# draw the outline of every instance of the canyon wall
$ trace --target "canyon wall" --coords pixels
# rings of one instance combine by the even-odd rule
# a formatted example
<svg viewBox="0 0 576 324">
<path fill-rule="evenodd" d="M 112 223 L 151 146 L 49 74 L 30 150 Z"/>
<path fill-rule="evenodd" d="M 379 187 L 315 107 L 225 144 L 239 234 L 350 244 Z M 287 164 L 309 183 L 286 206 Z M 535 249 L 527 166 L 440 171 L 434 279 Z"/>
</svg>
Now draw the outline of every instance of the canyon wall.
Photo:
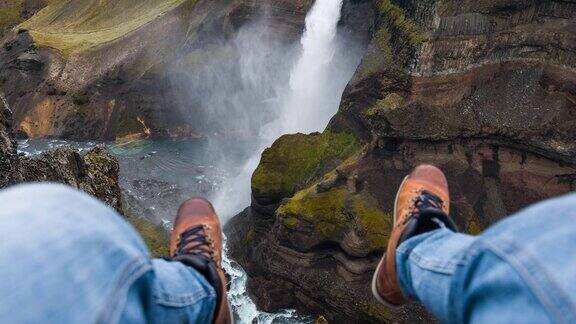
<svg viewBox="0 0 576 324">
<path fill-rule="evenodd" d="M 7 32 L 0 42 L 0 90 L 14 111 L 14 129 L 20 137 L 52 137 L 76 139 L 130 139 L 155 136 L 162 137 L 203 136 L 201 113 L 193 100 L 179 100 L 188 88 L 172 80 L 180 71 L 193 71 L 207 60 L 216 57 L 232 60 L 236 53 L 224 44 L 245 24 L 261 20 L 281 42 L 290 43 L 298 39 L 303 29 L 305 15 L 310 6 L 309 0 L 290 1 L 284 0 L 255 1 L 249 0 L 223 1 L 203 0 L 121 1 L 69 0 L 58 2 L 38 2 L 47 6 L 35 14 L 26 12 L 26 3 L 10 4 L 10 9 L 20 18 L 0 16 L 0 25 L 6 25 Z"/>
<path fill-rule="evenodd" d="M 0 189 L 12 185 L 25 182 L 54 182 L 66 184 L 90 194 L 104 202 L 121 213 L 123 212 L 120 188 L 118 182 L 118 175 L 119 169 L 117 160 L 109 154 L 104 146 L 98 146 L 83 154 L 70 147 L 64 147 L 42 153 L 36 156 L 28 157 L 17 152 L 17 145 L 14 135 L 10 130 L 12 126 L 12 114 L 9 108 L 3 107 L 0 111 Z"/>
<path fill-rule="evenodd" d="M 409 305 L 393 311 L 377 304 L 369 290 L 370 279 L 385 247 L 392 224 L 393 199 L 402 178 L 419 163 L 433 163 L 447 174 L 453 201 L 452 215 L 461 230 L 475 235 L 502 218 L 534 202 L 575 190 L 576 175 L 576 1 L 489 0 L 471 1 L 441 0 L 377 0 L 371 4 L 377 17 L 371 29 L 371 42 L 360 66 L 344 93 L 339 111 L 322 134 L 284 136 L 266 150 L 252 179 L 252 205 L 228 224 L 227 230 L 233 255 L 249 274 L 249 289 L 260 306 L 270 311 L 284 307 L 295 307 L 340 322 L 420 322 L 432 319 L 417 305 Z"/>
</svg>

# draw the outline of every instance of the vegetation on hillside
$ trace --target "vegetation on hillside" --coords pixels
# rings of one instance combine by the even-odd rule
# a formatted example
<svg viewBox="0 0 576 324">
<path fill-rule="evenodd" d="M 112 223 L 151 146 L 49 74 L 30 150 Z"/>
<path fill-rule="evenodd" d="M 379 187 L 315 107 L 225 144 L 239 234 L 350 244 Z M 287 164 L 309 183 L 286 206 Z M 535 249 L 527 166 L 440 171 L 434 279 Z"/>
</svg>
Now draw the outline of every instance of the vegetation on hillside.
<svg viewBox="0 0 576 324">
<path fill-rule="evenodd" d="M 29 30 L 38 45 L 49 47 L 60 50 L 65 56 L 76 51 L 82 51 L 117 39 L 143 26 L 159 16 L 189 0 L 84 0 L 80 1 L 67 0 L 52 3 L 20 26 Z"/>
<path fill-rule="evenodd" d="M 138 232 L 148 247 L 151 253 L 155 257 L 164 257 L 169 255 L 169 236 L 166 230 L 159 225 L 153 223 L 149 220 L 135 215 L 129 210 L 124 210 L 124 215 L 127 220 Z"/>
<path fill-rule="evenodd" d="M 321 134 L 312 135 L 296 134 L 283 136 L 274 143 L 272 147 L 265 150 L 262 156 L 261 161 L 252 178 L 252 189 L 257 192 L 290 196 L 296 191 L 303 188 L 307 184 L 314 180 L 314 175 L 318 176 L 319 169 L 323 166 L 332 164 L 336 166 L 359 149 L 360 145 L 355 137 L 348 133 L 337 133 L 325 132 Z"/>
</svg>

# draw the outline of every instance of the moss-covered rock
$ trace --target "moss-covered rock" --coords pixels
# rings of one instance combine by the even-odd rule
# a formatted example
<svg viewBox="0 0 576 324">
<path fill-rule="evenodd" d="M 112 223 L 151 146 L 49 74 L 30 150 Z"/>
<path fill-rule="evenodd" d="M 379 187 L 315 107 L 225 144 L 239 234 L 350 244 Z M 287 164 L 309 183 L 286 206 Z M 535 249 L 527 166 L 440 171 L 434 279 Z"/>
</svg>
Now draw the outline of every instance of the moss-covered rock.
<svg viewBox="0 0 576 324">
<path fill-rule="evenodd" d="M 291 198 L 284 201 L 276 211 L 277 217 L 282 220 L 282 225 L 289 230 L 298 229 L 301 219 L 304 226 L 311 225 L 312 233 L 307 235 L 306 242 L 297 242 L 300 248 L 308 249 L 326 242 L 336 242 L 355 255 L 367 255 L 373 251 L 384 251 L 391 227 L 392 217 L 391 212 L 385 212 L 368 192 L 364 191 L 352 193 L 346 185 L 341 185 L 322 192 L 317 192 L 315 186 L 299 191 Z M 352 237 L 354 242 L 348 242 Z M 300 240 L 297 236 L 293 240 Z"/>
<path fill-rule="evenodd" d="M 286 135 L 277 140 L 272 146 L 264 151 L 261 161 L 252 178 L 252 188 L 254 195 L 265 203 L 275 203 L 285 197 L 290 197 L 295 192 L 313 181 L 325 171 L 336 166 L 360 148 L 358 141 L 353 135 L 346 133 L 336 133 L 326 132 L 322 134 L 306 135 L 302 134 Z"/>
<path fill-rule="evenodd" d="M 368 117 L 376 116 L 382 113 L 396 109 L 401 106 L 404 100 L 402 96 L 397 93 L 389 93 L 385 98 L 381 100 L 377 100 L 376 103 L 365 111 L 365 115 Z"/>
<path fill-rule="evenodd" d="M 345 215 L 346 209 L 345 205 L 346 193 L 346 186 L 341 186 L 328 191 L 320 193 L 315 193 L 313 187 L 297 192 L 293 197 L 282 204 L 277 210 L 277 216 L 287 219 L 294 218 L 302 218 L 313 224 L 314 228 L 314 233 L 319 241 L 326 240 L 342 240 L 344 233 L 344 225 L 347 219 Z"/>
<path fill-rule="evenodd" d="M 389 70 L 403 70 L 421 44 L 426 40 L 428 36 L 418 24 L 408 17 L 403 9 L 389 0 L 380 0 L 378 5 L 379 15 L 379 20 L 370 45 L 355 78 L 361 80 L 388 69 Z"/>
<path fill-rule="evenodd" d="M 385 212 L 378 205 L 375 199 L 366 193 L 361 194 L 350 197 L 352 209 L 355 219 L 360 227 L 368 244 L 369 249 L 375 251 L 385 250 L 392 227 L 393 217 L 392 212 Z"/>
<path fill-rule="evenodd" d="M 149 220 L 135 215 L 129 210 L 124 210 L 124 215 L 126 219 L 138 232 L 148 247 L 151 253 L 155 257 L 169 256 L 169 236 L 167 231 L 161 226 L 153 223 Z"/>
</svg>

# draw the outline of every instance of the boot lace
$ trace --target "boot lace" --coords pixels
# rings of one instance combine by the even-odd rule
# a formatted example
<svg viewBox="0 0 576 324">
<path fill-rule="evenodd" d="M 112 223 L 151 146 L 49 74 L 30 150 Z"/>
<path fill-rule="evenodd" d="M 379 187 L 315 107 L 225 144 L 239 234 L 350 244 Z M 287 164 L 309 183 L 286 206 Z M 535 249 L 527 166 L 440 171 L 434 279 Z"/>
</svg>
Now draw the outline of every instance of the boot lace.
<svg viewBox="0 0 576 324">
<path fill-rule="evenodd" d="M 190 228 L 180 234 L 179 240 L 177 246 L 174 256 L 185 255 L 195 255 L 210 259 L 210 260 L 214 261 L 214 243 L 207 231 L 211 226 L 202 224 Z"/>
<path fill-rule="evenodd" d="M 443 200 L 436 195 L 429 191 L 423 189 L 418 191 L 419 195 L 412 199 L 412 206 L 408 216 L 404 219 L 403 224 L 405 224 L 413 218 L 417 218 L 422 210 L 430 208 L 438 209 L 442 210 L 444 208 L 444 204 Z"/>
</svg>

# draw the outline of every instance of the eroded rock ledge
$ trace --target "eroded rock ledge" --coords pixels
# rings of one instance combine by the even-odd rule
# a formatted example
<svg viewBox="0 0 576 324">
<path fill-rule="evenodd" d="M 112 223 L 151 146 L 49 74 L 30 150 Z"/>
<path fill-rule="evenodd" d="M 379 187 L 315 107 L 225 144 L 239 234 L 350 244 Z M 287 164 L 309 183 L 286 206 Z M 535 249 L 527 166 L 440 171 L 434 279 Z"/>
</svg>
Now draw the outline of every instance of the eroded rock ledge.
<svg viewBox="0 0 576 324">
<path fill-rule="evenodd" d="M 377 304 L 369 293 L 369 282 L 377 259 L 384 251 L 392 220 L 391 215 L 395 193 L 404 175 L 420 163 L 432 163 L 443 169 L 448 176 L 453 202 L 452 214 L 461 230 L 475 234 L 504 217 L 532 203 L 576 190 L 576 45 L 576 3 L 569 1 L 536 1 L 375 0 L 372 4 L 378 18 L 373 26 L 371 43 L 358 70 L 345 91 L 339 111 L 323 134 L 284 136 L 266 151 L 252 181 L 252 205 L 228 224 L 227 229 L 233 255 L 249 274 L 249 290 L 261 306 L 268 310 L 291 307 L 322 315 L 336 322 L 420 322 L 432 320 L 419 306 L 411 305 L 392 311 Z M 354 138 L 348 151 L 341 149 L 341 140 L 329 143 L 337 154 L 325 154 L 325 138 Z M 301 156 L 298 141 L 309 151 L 318 151 L 317 155 Z M 278 174 L 279 170 L 301 170 L 297 175 Z"/>
<path fill-rule="evenodd" d="M 3 107 L 0 116 L 0 188 L 23 182 L 41 182 L 46 181 L 63 183 L 88 193 L 103 201 L 121 213 L 123 212 L 120 188 L 118 182 L 118 176 L 119 168 L 117 160 L 108 153 L 105 147 L 98 146 L 83 154 L 70 147 L 58 148 L 33 157 L 25 157 L 18 154 L 16 141 L 10 130 L 12 121 L 10 109 Z"/>
</svg>

